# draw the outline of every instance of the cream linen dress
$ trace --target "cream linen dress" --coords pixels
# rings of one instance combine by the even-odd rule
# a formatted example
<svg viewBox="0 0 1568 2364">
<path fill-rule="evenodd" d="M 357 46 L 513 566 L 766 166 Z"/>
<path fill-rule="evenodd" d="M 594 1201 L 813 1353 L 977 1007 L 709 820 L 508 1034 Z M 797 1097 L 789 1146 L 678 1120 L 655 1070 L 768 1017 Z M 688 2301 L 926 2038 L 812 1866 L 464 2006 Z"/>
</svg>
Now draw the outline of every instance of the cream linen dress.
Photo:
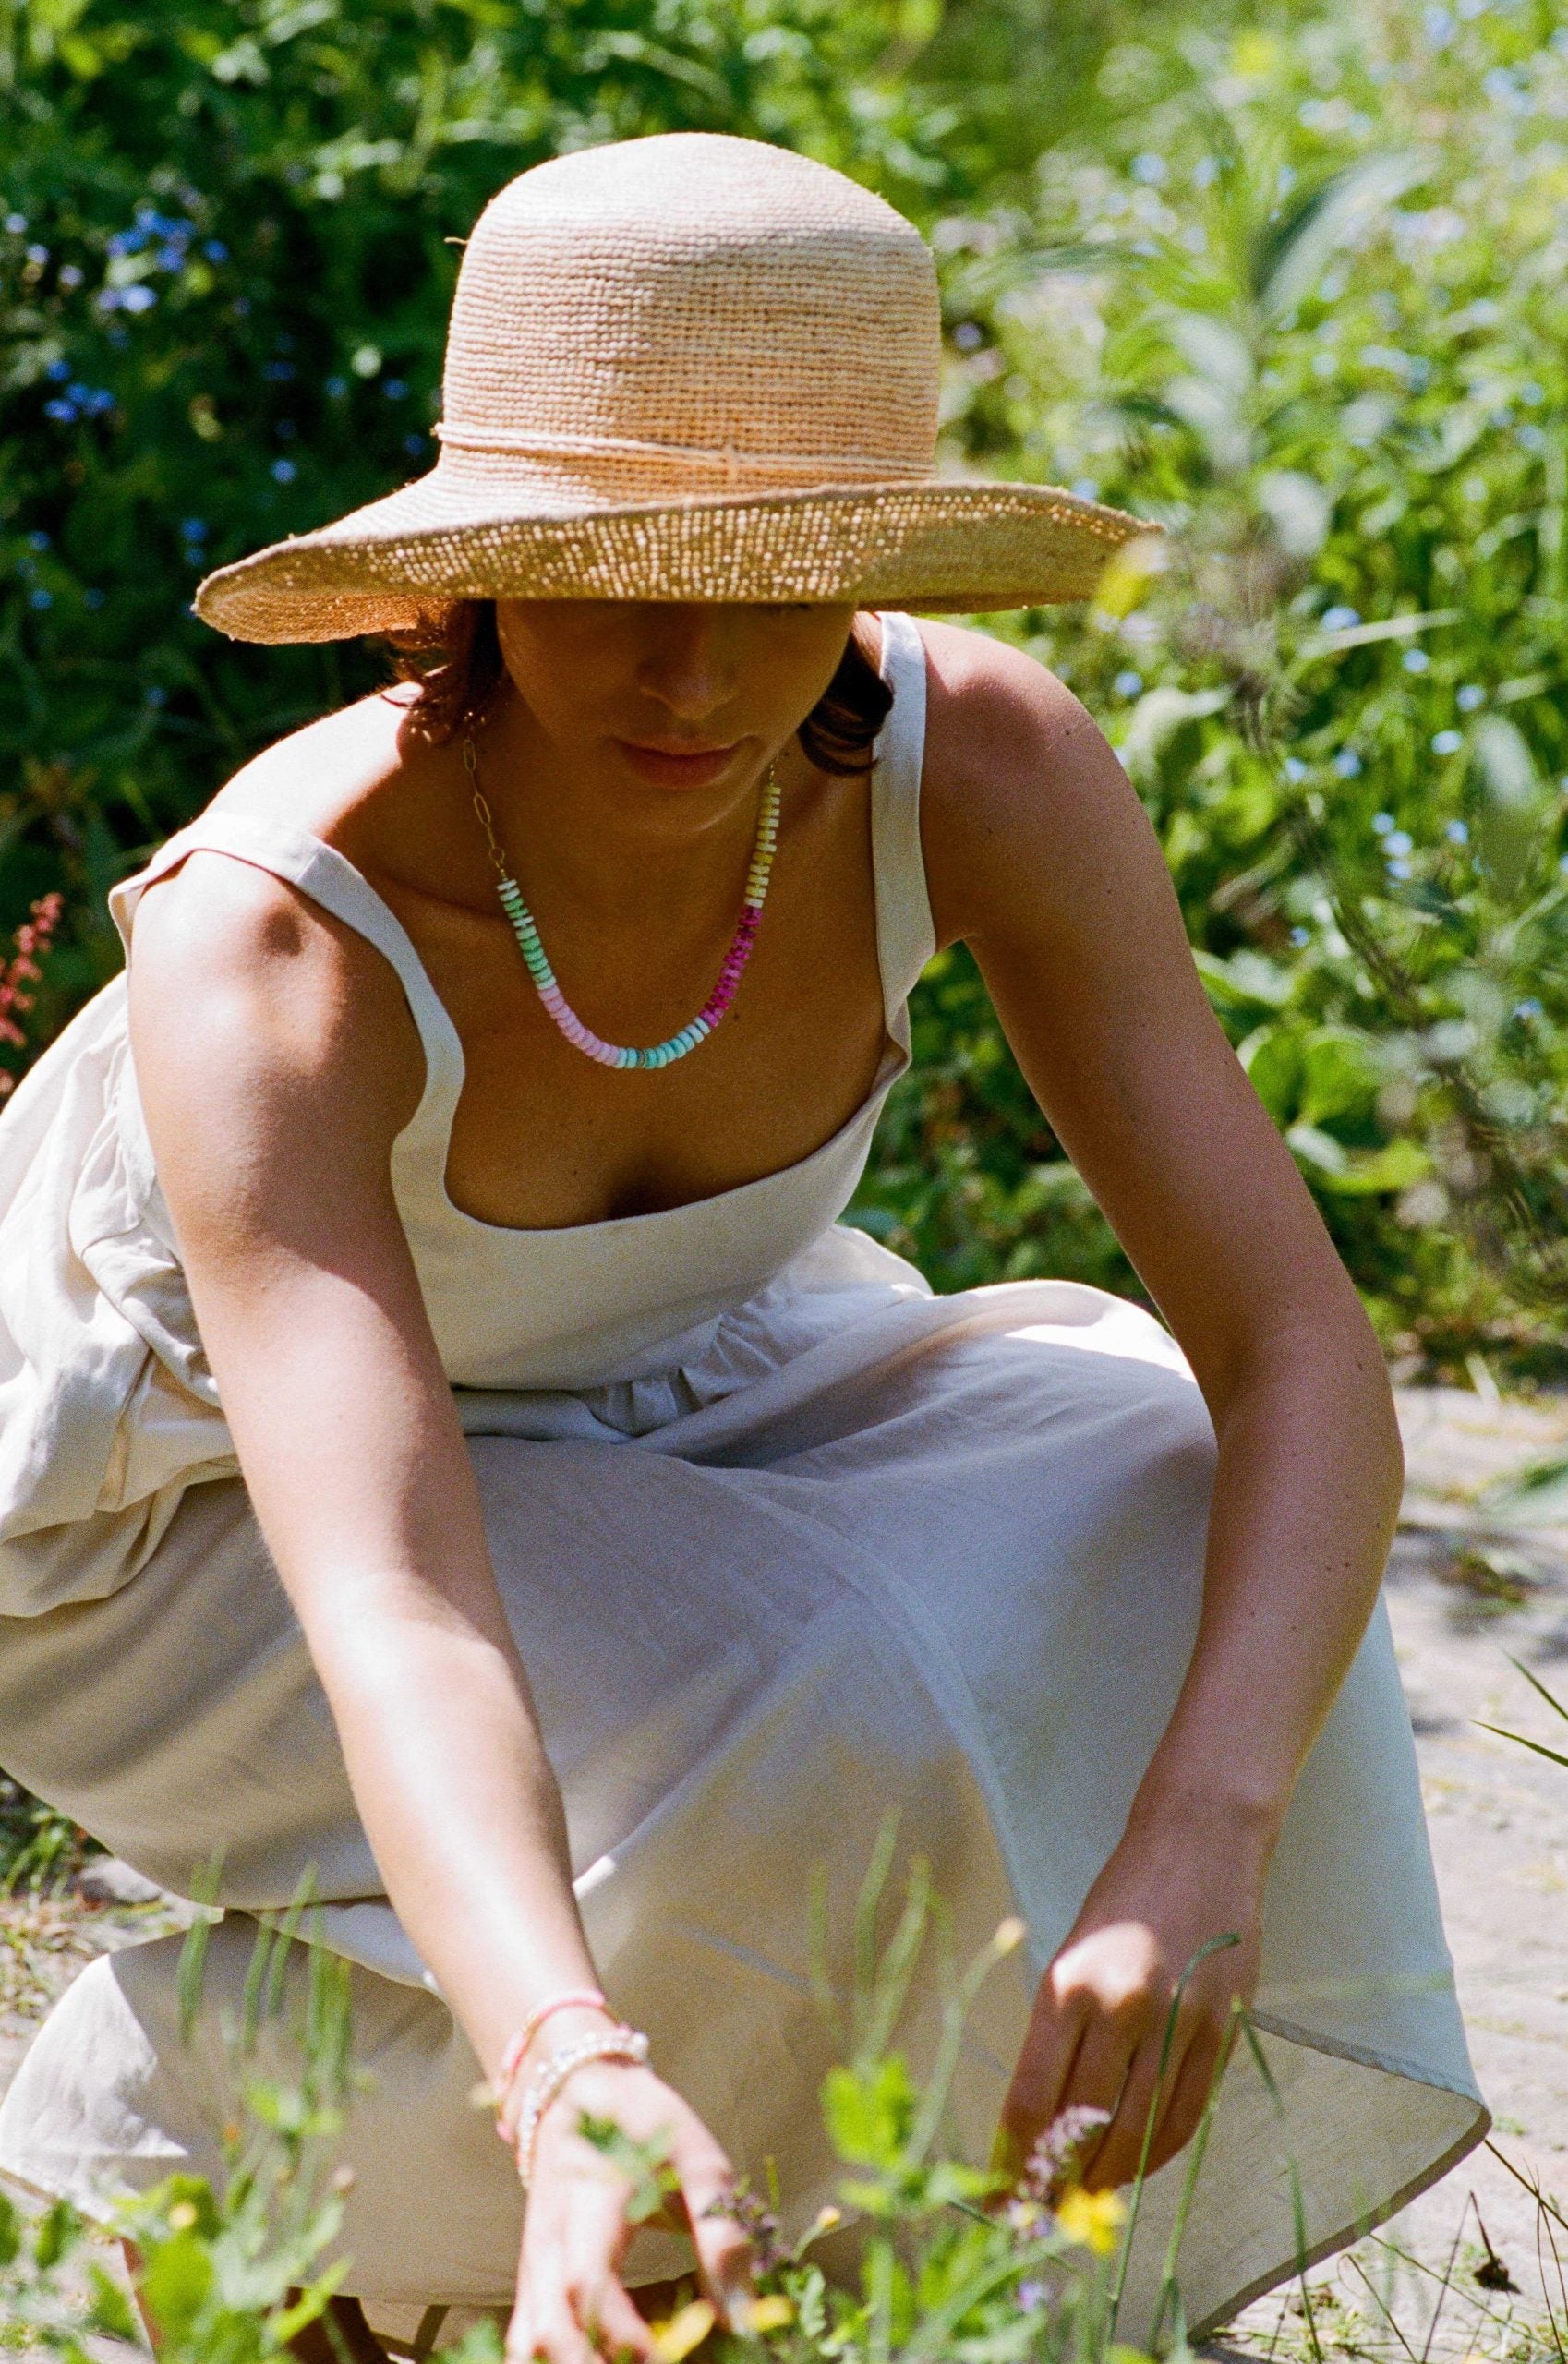
<svg viewBox="0 0 1568 2364">
<path fill-rule="evenodd" d="M 464 1072 L 457 1033 L 400 923 L 361 874 L 324 842 L 253 814 L 210 813 L 111 898 L 127 947 L 142 887 L 199 847 L 280 874 L 379 947 L 400 976 L 427 1055 L 423 1099 L 395 1147 L 395 1193 L 476 1467 L 497 1574 L 565 1797 L 577 1891 L 606 1989 L 742 2167 L 774 2160 L 788 2223 L 803 2224 L 837 2188 L 816 2097 L 832 2049 L 810 1992 L 809 1884 L 824 1878 L 830 1974 L 848 1984 L 851 1906 L 885 1814 L 899 1810 L 901 1848 L 928 1857 L 962 1955 L 1016 1911 L 1030 1935 L 983 1989 L 954 2092 L 955 2139 L 983 2158 L 1038 1980 L 1111 1849 L 1182 1680 L 1196 1630 L 1215 1441 L 1201 1398 L 1172 1338 L 1149 1313 L 1082 1285 L 1035 1280 L 936 1297 L 912 1267 L 842 1223 L 887 1092 L 911 1059 L 906 998 L 934 947 L 918 826 L 926 677 L 918 627 L 884 615 L 883 669 L 895 693 L 873 781 L 876 914 L 888 1040 L 866 1104 L 818 1151 L 785 1170 L 671 1211 L 541 1232 L 491 1226 L 458 1212 L 444 1188 L 449 1134 Z M 213 1936 L 207 2020 L 188 2050 L 175 2033 L 173 1939 L 95 1961 L 54 2008 L 0 2111 L 0 2169 L 90 2208 L 183 2165 L 217 2177 L 232 2078 L 215 2021 L 242 1982 L 258 1910 L 283 1905 L 314 1866 L 325 1943 L 352 1960 L 357 2053 L 373 2078 L 347 2121 L 349 2284 L 391 2329 L 400 2308 L 504 2305 L 514 2270 L 522 2201 L 505 2154 L 467 2099 L 476 2062 L 383 1895 L 311 1661 L 255 1525 L 197 1329 L 135 1092 L 122 978 L 102 991 L 24 1080 L 0 1124 L 0 1763 L 146 1874 L 178 1892 L 221 1850 L 226 1919 Z M 1188 2321 L 1212 2324 L 1296 2264 L 1295 2191 L 1311 2254 L 1328 2250 L 1440 2175 L 1486 2130 L 1453 1995 L 1388 1622 L 1380 1608 L 1298 1787 L 1270 1876 L 1257 2015 L 1285 2115 L 1243 2054 L 1229 2068 L 1182 2255 Z M 1123 2331 L 1145 2324 L 1181 2166 L 1153 2179 Z M 633 2280 L 677 2271 L 689 2253 L 672 2236 L 638 2235 Z M 917 2056 L 929 2041 L 929 1988 L 907 2031 Z"/>
</svg>

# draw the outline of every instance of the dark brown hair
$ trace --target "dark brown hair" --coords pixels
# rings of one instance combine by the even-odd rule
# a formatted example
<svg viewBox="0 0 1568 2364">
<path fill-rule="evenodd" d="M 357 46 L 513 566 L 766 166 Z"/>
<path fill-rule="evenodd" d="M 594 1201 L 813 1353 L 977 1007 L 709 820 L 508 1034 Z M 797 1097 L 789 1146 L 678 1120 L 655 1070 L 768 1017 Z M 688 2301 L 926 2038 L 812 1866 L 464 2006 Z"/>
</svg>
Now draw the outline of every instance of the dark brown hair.
<svg viewBox="0 0 1568 2364">
<path fill-rule="evenodd" d="M 481 715 L 502 681 L 504 670 L 493 598 L 458 601 L 419 630 L 377 635 L 388 649 L 395 681 L 418 681 L 421 689 L 408 710 L 422 732 L 441 742 Z M 892 692 L 877 671 L 862 643 L 858 618 L 831 681 L 796 733 L 808 760 L 822 771 L 843 777 L 862 775 L 873 767 L 874 742 L 892 706 Z"/>
</svg>

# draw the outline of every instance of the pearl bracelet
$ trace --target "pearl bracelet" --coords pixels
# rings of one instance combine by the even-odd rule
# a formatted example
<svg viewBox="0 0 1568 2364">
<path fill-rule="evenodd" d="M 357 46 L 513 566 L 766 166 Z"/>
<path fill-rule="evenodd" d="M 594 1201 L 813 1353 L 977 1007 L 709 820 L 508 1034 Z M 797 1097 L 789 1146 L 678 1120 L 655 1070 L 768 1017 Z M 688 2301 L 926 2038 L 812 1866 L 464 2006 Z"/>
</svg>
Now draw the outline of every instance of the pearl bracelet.
<svg viewBox="0 0 1568 2364">
<path fill-rule="evenodd" d="M 525 2192 L 530 2182 L 539 2124 L 546 2111 L 578 2068 L 599 2058 L 634 2065 L 645 2064 L 650 2048 L 646 2034 L 624 2025 L 584 2038 L 551 2054 L 537 2069 L 526 2093 L 517 2124 L 514 2154 L 520 2179 Z"/>
</svg>

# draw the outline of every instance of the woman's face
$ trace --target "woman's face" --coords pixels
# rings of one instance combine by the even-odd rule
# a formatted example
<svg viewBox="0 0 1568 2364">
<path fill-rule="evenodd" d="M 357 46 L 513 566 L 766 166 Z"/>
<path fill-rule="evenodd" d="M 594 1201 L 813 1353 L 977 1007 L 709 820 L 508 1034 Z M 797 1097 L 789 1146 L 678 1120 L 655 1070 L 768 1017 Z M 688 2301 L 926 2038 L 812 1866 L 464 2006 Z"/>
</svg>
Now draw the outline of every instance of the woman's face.
<svg viewBox="0 0 1568 2364">
<path fill-rule="evenodd" d="M 562 772 L 675 791 L 746 784 L 780 750 L 825 692 L 841 658 L 855 612 L 852 605 L 779 605 L 498 599 L 498 633 L 505 664 L 535 729 L 548 741 Z"/>
</svg>

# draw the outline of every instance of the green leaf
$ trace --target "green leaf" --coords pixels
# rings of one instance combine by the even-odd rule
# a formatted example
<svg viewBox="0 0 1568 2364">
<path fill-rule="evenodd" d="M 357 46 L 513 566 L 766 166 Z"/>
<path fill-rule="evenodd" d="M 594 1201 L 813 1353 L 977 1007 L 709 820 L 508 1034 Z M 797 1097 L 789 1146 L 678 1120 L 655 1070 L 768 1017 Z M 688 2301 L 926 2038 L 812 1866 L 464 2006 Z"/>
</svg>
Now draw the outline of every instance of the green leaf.
<svg viewBox="0 0 1568 2364">
<path fill-rule="evenodd" d="M 1381 1149 L 1368 1152 L 1340 1152 L 1343 1163 L 1336 1165 L 1314 1165 L 1311 1178 L 1319 1188 L 1342 1198 L 1401 1192 L 1431 1173 L 1431 1158 L 1423 1146 L 1408 1137 L 1400 1136 Z"/>
<path fill-rule="evenodd" d="M 826 2128 L 839 2157 L 850 2164 L 876 2167 L 891 2173 L 901 2165 L 914 2119 L 917 2096 L 904 2058 L 892 2053 L 863 2073 L 840 2065 L 828 2071 L 821 2092 Z"/>
<path fill-rule="evenodd" d="M 1370 156 L 1345 168 L 1303 195 L 1291 211 L 1263 232 L 1255 250 L 1251 274 L 1253 296 L 1266 318 L 1279 319 L 1310 294 L 1334 252 L 1357 235 L 1369 218 L 1426 177 L 1432 168 L 1429 159 L 1416 151 Z"/>
<path fill-rule="evenodd" d="M 1272 1119 L 1282 1128 L 1291 1123 L 1298 1112 L 1303 1077 L 1303 1058 L 1299 1034 L 1288 1027 L 1273 1024 L 1260 1028 L 1241 1045 L 1238 1055 L 1253 1087 Z"/>
<path fill-rule="evenodd" d="M 187 2335 L 212 2289 L 214 2272 L 212 2255 L 207 2244 L 195 2230 L 176 2234 L 162 2241 L 146 2259 L 140 2281 L 141 2293 L 150 2310 L 172 2341 Z"/>
<path fill-rule="evenodd" d="M 100 2334 L 134 2345 L 140 2340 L 141 2327 L 135 2310 L 122 2288 L 99 2263 L 93 2261 L 90 2267 L 91 2296 L 89 2322 L 91 2329 Z"/>
<path fill-rule="evenodd" d="M 1482 800 L 1477 842 L 1479 857 L 1500 896 L 1509 899 L 1519 891 L 1542 838 L 1550 801 L 1529 746 L 1517 726 L 1503 716 L 1485 715 L 1475 728 L 1471 742 L 1473 764 Z"/>
<path fill-rule="evenodd" d="M 1366 1035 L 1351 1029 L 1325 1027 L 1316 1030 L 1303 1043 L 1301 1056 L 1300 1116 L 1308 1122 L 1315 1125 L 1337 1117 L 1370 1112 L 1381 1080 L 1371 1043 Z"/>
<path fill-rule="evenodd" d="M 39 2220 L 33 2237 L 33 2257 L 39 2269 L 45 2272 L 54 2268 L 78 2244 L 85 2231 L 84 2222 L 67 2201 L 61 2200 L 55 2201 Z"/>
<path fill-rule="evenodd" d="M 1147 784 L 1177 732 L 1184 727 L 1219 712 L 1229 703 L 1232 694 L 1228 687 L 1191 693 L 1166 683 L 1145 693 L 1134 706 L 1117 751 L 1124 766 L 1136 784 Z"/>
</svg>

